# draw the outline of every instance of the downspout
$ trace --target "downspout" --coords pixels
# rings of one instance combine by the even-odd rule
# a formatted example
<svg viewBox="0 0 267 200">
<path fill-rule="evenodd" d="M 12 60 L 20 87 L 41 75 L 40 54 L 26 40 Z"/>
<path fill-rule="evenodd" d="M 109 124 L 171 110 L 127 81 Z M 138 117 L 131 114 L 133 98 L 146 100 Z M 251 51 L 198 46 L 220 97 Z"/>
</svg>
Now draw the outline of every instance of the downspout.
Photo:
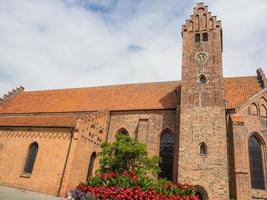
<svg viewBox="0 0 267 200">
<path fill-rule="evenodd" d="M 69 157 L 71 147 L 73 136 L 74 129 L 72 129 L 70 133 L 70 141 L 66 157 L 63 170 L 62 175 L 60 181 L 59 188 L 58 186 L 57 196 L 59 196 L 63 181 L 63 180 L 65 173 L 67 164 Z"/>
</svg>

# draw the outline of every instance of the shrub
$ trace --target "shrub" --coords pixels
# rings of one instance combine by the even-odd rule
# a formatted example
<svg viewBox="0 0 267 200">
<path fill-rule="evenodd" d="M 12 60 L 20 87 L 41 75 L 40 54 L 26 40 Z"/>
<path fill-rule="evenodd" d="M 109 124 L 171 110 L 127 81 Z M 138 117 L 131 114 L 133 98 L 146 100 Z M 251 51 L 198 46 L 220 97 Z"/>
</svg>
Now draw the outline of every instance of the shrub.
<svg viewBox="0 0 267 200">
<path fill-rule="evenodd" d="M 100 160 L 100 167 L 99 172 L 102 173 L 111 172 L 115 172 L 120 173 L 126 171 L 131 171 L 135 172 L 139 174 L 147 174 L 152 173 L 154 176 L 158 174 L 160 170 L 158 165 L 160 158 L 155 156 L 150 159 L 147 155 L 146 145 L 139 142 L 138 140 L 122 134 L 116 134 L 116 141 L 112 143 L 104 142 L 101 146 L 102 150 L 99 154 Z"/>
</svg>

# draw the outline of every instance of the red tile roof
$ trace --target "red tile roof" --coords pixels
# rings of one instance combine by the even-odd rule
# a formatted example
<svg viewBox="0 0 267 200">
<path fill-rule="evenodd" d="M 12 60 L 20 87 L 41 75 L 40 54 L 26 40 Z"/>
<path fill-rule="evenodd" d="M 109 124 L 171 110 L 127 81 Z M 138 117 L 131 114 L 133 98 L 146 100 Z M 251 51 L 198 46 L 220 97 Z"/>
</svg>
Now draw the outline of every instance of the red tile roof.
<svg viewBox="0 0 267 200">
<path fill-rule="evenodd" d="M 0 116 L 0 126 L 35 126 L 54 127 L 75 127 L 77 120 L 77 116 Z"/>
<path fill-rule="evenodd" d="M 253 96 L 262 90 L 258 81 L 259 80 L 255 78 L 257 77 L 239 77 L 237 78 L 225 78 L 224 80 L 224 84 L 225 98 L 227 102 L 227 108 L 234 108 L 236 105 L 241 104 L 251 97 Z"/>
<path fill-rule="evenodd" d="M 105 110 L 117 111 L 118 110 L 139 110 L 162 109 L 175 109 L 180 103 L 180 81 L 169 81 L 171 82 L 148 83 L 132 84 L 108 86 L 70 89 L 35 91 L 25 91 L 20 93 L 16 96 L 0 106 L 0 114 L 17 113 L 42 113 L 65 112 L 90 111 Z M 227 101 L 227 108 L 234 108 L 234 106 L 243 102 L 260 91 L 261 88 L 256 77 L 237 77 L 233 78 L 224 78 L 225 92 L 225 98 Z"/>
<path fill-rule="evenodd" d="M 179 83 L 177 80 L 172 82 L 149 83 L 118 85 L 97 87 L 70 89 L 40 91 L 34 91 L 22 92 L 9 101 L 0 106 L 0 113 L 26 113 L 59 112 L 93 111 L 100 110 L 132 110 L 155 109 L 163 109 L 174 108 L 179 102 L 175 90 Z"/>
</svg>

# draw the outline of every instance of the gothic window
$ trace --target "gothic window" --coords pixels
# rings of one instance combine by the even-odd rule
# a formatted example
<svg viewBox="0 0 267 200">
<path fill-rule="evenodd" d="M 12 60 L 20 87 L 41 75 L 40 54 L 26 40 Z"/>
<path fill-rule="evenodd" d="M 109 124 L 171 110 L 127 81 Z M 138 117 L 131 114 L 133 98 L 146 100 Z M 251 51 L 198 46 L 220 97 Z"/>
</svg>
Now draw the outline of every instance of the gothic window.
<svg viewBox="0 0 267 200">
<path fill-rule="evenodd" d="M 25 174 L 31 174 L 33 170 L 34 165 L 36 158 L 38 150 L 38 144 L 36 142 L 32 143 L 29 147 L 29 149 L 26 161 L 23 172 Z"/>
<path fill-rule="evenodd" d="M 250 114 L 253 115 L 258 115 L 258 108 L 256 104 L 255 103 L 251 104 L 251 105 L 249 109 Z"/>
<path fill-rule="evenodd" d="M 129 135 L 128 131 L 124 128 L 122 128 L 117 131 L 118 134 Z"/>
<path fill-rule="evenodd" d="M 264 173 L 263 162 L 262 147 L 261 143 L 255 135 L 254 135 L 250 137 L 249 142 L 249 154 L 250 168 L 251 184 L 252 188 L 256 189 L 260 189 L 264 190 L 265 188 L 265 178 Z"/>
<path fill-rule="evenodd" d="M 195 194 L 197 197 L 198 195 L 198 200 L 204 200 L 204 198 L 203 194 L 199 191 L 198 190 Z"/>
<path fill-rule="evenodd" d="M 267 110 L 265 106 L 265 105 L 262 104 L 260 108 L 260 115 L 261 117 L 266 118 L 267 116 Z"/>
<path fill-rule="evenodd" d="M 97 153 L 93 152 L 90 158 L 88 169 L 86 181 L 87 180 L 93 175 L 94 164 L 96 159 L 96 154 Z"/>
<path fill-rule="evenodd" d="M 200 34 L 198 33 L 196 34 L 195 35 L 195 43 L 199 43 L 200 41 Z"/>
<path fill-rule="evenodd" d="M 207 155 L 207 147 L 205 143 L 201 143 L 199 147 L 199 151 L 201 156 L 203 156 Z"/>
<path fill-rule="evenodd" d="M 206 77 L 202 74 L 201 76 L 200 74 L 199 81 L 201 86 L 204 86 L 206 83 Z"/>
<path fill-rule="evenodd" d="M 162 133 L 160 139 L 160 153 L 161 161 L 160 165 L 161 173 L 158 175 L 162 178 L 167 178 L 168 180 L 172 180 L 173 170 L 173 162 L 174 154 L 173 156 L 174 150 L 174 141 L 173 134 L 169 131 L 165 131 L 167 132 Z"/>
<path fill-rule="evenodd" d="M 200 200 L 207 200 L 208 198 L 208 194 L 205 189 L 201 186 L 196 186 L 195 189 L 195 195 L 199 197 L 197 198 Z"/>
<path fill-rule="evenodd" d="M 204 41 L 208 41 L 208 33 L 203 33 L 202 36 L 202 40 Z"/>
</svg>

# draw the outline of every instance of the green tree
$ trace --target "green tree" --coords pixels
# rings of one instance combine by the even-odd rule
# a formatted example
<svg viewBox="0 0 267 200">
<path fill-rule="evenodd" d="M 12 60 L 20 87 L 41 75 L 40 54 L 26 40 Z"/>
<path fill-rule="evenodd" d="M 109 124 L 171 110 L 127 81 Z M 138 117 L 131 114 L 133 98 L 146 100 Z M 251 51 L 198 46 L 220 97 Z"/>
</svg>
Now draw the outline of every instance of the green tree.
<svg viewBox="0 0 267 200">
<path fill-rule="evenodd" d="M 160 159 L 156 156 L 149 158 L 147 154 L 146 145 L 139 142 L 138 140 L 122 134 L 116 134 L 116 141 L 112 143 L 104 142 L 101 146 L 102 150 L 99 154 L 100 160 L 100 167 L 99 172 L 101 173 L 114 172 L 121 173 L 125 171 L 131 171 L 141 175 L 150 174 L 157 176 L 160 171 L 158 164 Z"/>
</svg>

